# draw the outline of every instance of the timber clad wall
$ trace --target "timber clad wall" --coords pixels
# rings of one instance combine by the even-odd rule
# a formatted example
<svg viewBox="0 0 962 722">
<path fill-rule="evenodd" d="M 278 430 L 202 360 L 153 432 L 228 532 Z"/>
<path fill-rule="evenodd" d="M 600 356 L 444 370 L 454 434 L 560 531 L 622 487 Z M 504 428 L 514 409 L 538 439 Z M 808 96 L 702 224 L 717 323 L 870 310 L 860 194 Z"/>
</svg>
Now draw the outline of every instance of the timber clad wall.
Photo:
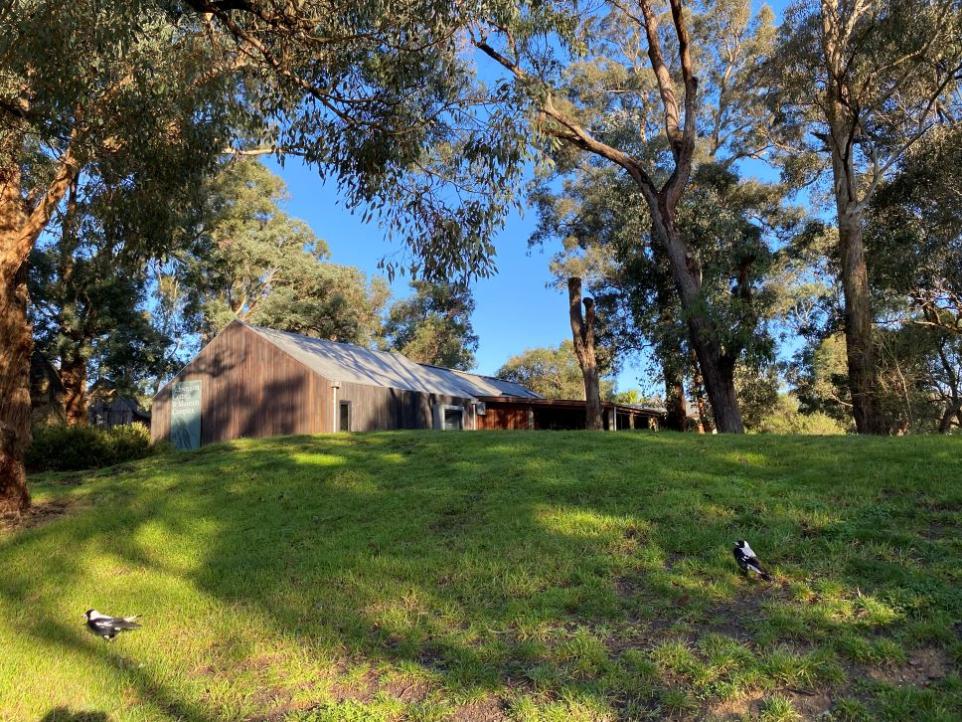
<svg viewBox="0 0 962 722">
<path fill-rule="evenodd" d="M 436 394 L 430 394 L 369 385 L 343 382 L 337 392 L 337 402 L 352 401 L 351 431 L 368 431 L 398 429 L 423 429 L 440 428 L 439 420 L 435 418 L 435 411 L 438 404 L 464 407 L 464 429 L 473 429 L 473 400 Z"/>
<path fill-rule="evenodd" d="M 521 406 L 495 405 L 489 403 L 486 407 L 486 414 L 477 416 L 478 424 L 477 429 L 529 429 L 529 416 L 527 408 Z"/>
<path fill-rule="evenodd" d="M 201 444 L 242 437 L 264 437 L 276 435 L 321 433 L 332 429 L 332 393 L 330 383 L 241 324 L 231 324 L 170 382 L 201 381 Z M 154 440 L 170 438 L 170 384 L 153 399 L 151 435 Z"/>
</svg>

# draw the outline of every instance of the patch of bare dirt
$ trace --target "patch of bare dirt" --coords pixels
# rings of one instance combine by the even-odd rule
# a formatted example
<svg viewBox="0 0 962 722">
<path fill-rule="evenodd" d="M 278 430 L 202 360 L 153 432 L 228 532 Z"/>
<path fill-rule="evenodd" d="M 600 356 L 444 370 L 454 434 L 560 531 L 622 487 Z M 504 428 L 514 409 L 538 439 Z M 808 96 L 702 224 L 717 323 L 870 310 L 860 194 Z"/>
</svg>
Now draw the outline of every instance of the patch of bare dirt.
<svg viewBox="0 0 962 722">
<path fill-rule="evenodd" d="M 16 517 L 5 516 L 0 518 L 0 533 L 17 531 L 21 529 L 37 527 L 54 520 L 66 514 L 75 505 L 74 501 L 67 499 L 59 499 L 40 504 L 34 504 L 24 513 Z"/>
<path fill-rule="evenodd" d="M 425 680 L 398 677 L 380 686 L 380 690 L 387 692 L 399 700 L 406 703 L 417 703 L 423 701 L 429 695 L 432 690 L 432 685 Z"/>
<path fill-rule="evenodd" d="M 459 706 L 454 712 L 450 718 L 452 722 L 506 722 L 510 719 L 506 714 L 502 702 L 495 698 L 486 698 L 486 699 Z"/>
<path fill-rule="evenodd" d="M 379 688 L 379 674 L 371 669 L 358 679 L 347 681 L 334 681 L 330 687 L 330 693 L 336 702 L 351 700 L 359 702 L 368 702 L 373 699 Z"/>
<path fill-rule="evenodd" d="M 781 693 L 789 698 L 795 708 L 802 716 L 806 720 L 817 720 L 832 708 L 832 697 L 827 691 L 809 692 L 803 692 L 791 691 Z"/>
<path fill-rule="evenodd" d="M 758 690 L 748 692 L 742 695 L 715 703 L 708 708 L 708 718 L 715 720 L 739 720 L 755 714 L 760 710 L 760 706 L 767 693 Z"/>
<path fill-rule="evenodd" d="M 761 712 L 764 701 L 775 694 L 789 699 L 803 720 L 817 720 L 832 707 L 832 697 L 825 691 L 807 693 L 795 690 L 774 690 L 770 691 L 752 690 L 738 697 L 715 703 L 708 708 L 706 717 L 717 722 L 740 720 L 757 717 Z"/>
<path fill-rule="evenodd" d="M 947 654 L 941 649 L 930 646 L 915 650 L 911 653 L 907 662 L 903 664 L 871 667 L 867 670 L 868 676 L 876 681 L 894 685 L 905 685 L 924 686 L 929 683 L 944 678 L 948 673 L 951 667 Z"/>
</svg>

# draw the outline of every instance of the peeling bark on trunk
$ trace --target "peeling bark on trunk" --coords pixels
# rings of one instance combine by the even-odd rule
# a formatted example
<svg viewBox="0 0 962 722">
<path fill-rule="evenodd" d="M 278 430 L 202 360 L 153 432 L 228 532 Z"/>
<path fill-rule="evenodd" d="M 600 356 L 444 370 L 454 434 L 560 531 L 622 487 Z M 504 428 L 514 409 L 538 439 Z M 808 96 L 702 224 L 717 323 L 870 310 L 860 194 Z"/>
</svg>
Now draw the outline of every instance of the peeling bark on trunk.
<svg viewBox="0 0 962 722">
<path fill-rule="evenodd" d="M 20 172 L 16 164 L 0 169 L 0 516 L 20 515 L 30 504 L 23 462 L 26 450 L 30 442 L 30 414 L 29 367 L 32 348 L 32 334 L 27 315 L 26 258 L 19 240 L 19 232 L 27 221 L 26 210 L 20 196 Z"/>
<path fill-rule="evenodd" d="M 592 298 L 582 298 L 582 279 L 577 277 L 568 278 L 569 304 L 569 316 L 575 352 L 583 375 L 586 401 L 586 430 L 602 430 L 604 426 L 600 393 L 600 380 L 595 351 L 595 321 L 594 302 Z M 582 304 L 584 308 L 584 316 L 582 312 Z"/>
</svg>

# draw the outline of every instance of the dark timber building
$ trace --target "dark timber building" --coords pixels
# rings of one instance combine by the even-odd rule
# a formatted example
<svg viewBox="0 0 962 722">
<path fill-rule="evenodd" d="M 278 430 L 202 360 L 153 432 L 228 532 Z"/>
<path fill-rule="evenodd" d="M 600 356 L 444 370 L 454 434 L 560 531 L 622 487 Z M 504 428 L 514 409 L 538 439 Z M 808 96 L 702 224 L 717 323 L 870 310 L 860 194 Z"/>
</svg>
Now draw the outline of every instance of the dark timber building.
<svg viewBox="0 0 962 722">
<path fill-rule="evenodd" d="M 381 351 L 233 322 L 217 336 L 154 397 L 151 418 L 152 439 L 168 439 L 181 449 L 241 437 L 400 429 L 584 428 L 584 401 L 549 401 L 516 383 L 414 362 L 398 353 Z M 644 427 L 661 414 L 657 411 L 607 404 L 606 423 L 613 428 Z"/>
</svg>

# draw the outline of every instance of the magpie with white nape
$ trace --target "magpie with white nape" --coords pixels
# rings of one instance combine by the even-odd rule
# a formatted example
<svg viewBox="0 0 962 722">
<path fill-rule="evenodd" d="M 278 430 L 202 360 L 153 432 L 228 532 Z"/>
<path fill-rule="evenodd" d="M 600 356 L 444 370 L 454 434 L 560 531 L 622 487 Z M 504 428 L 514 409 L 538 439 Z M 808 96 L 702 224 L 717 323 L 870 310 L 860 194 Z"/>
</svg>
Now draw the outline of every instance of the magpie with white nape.
<svg viewBox="0 0 962 722">
<path fill-rule="evenodd" d="M 756 555 L 749 544 L 746 540 L 738 540 L 733 549 L 733 554 L 740 568 L 744 574 L 754 573 L 757 574 L 766 581 L 771 581 L 771 576 L 764 569 L 761 565 Z"/>
<path fill-rule="evenodd" d="M 136 616 L 126 617 L 113 617 L 102 614 L 94 609 L 88 609 L 84 615 L 87 627 L 90 632 L 111 642 L 118 633 L 141 628 Z"/>
</svg>

